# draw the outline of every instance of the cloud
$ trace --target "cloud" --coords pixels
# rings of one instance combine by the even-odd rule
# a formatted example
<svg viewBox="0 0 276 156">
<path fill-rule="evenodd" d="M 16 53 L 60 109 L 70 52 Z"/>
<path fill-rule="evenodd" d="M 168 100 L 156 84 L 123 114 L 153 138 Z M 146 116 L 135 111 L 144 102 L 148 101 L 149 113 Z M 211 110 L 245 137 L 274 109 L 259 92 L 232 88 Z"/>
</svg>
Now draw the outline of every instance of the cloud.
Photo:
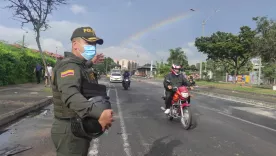
<svg viewBox="0 0 276 156">
<path fill-rule="evenodd" d="M 195 47 L 195 43 L 193 42 L 188 42 L 188 47 Z"/>
<path fill-rule="evenodd" d="M 134 44 L 129 45 L 131 46 L 112 46 L 105 48 L 99 48 L 98 52 L 101 53 L 102 53 L 106 56 L 110 57 L 117 60 L 123 59 L 132 60 L 137 62 L 141 65 L 152 62 L 151 61 L 151 60 L 155 61 L 156 60 L 156 56 L 155 58 L 154 55 L 147 50 L 141 46 Z"/>
<path fill-rule="evenodd" d="M 127 2 L 127 6 L 129 7 L 132 6 L 132 1 L 130 0 Z"/>
<path fill-rule="evenodd" d="M 70 38 L 75 28 L 89 24 L 81 24 L 68 21 L 52 21 L 49 23 L 51 27 L 46 32 L 42 32 L 41 37 L 41 45 L 44 50 L 56 53 L 56 49 L 58 54 L 63 55 L 64 51 L 71 51 L 71 45 Z M 125 59 L 137 61 L 141 65 L 148 63 L 152 60 L 154 61 L 160 61 L 163 59 L 165 62 L 169 56 L 169 51 L 150 51 L 145 48 L 139 44 L 131 42 L 126 45 L 122 46 L 111 46 L 103 48 L 99 45 L 98 52 L 110 57 L 114 59 Z M 0 24 L 0 40 L 4 40 L 10 43 L 14 43 L 22 40 L 24 33 L 25 35 L 25 43 L 27 43 L 29 48 L 38 49 L 36 44 L 34 32 L 30 29 L 24 29 L 28 31 L 28 34 L 23 30 L 19 28 L 13 27 L 8 27 Z M 188 42 L 182 47 L 186 54 L 188 58 L 189 64 L 195 64 L 206 59 L 206 56 L 201 53 L 199 53 L 194 45 L 194 42 Z"/>
<path fill-rule="evenodd" d="M 199 52 L 198 51 L 194 44 L 194 42 L 188 42 L 186 46 L 185 44 L 183 47 L 183 49 L 186 54 L 186 55 L 188 58 L 189 65 L 192 65 L 200 62 L 201 61 L 205 61 L 207 57 L 206 56 L 206 55 Z"/>
<path fill-rule="evenodd" d="M 117 60 L 123 59 L 134 60 L 134 61 L 138 60 L 138 63 L 141 65 L 148 63 L 152 60 L 153 60 L 153 62 L 162 60 L 166 62 L 166 61 L 169 56 L 170 55 L 168 51 L 149 51 L 143 47 L 139 45 L 133 43 L 129 43 L 128 46 L 113 46 L 105 48 L 99 48 L 98 52 L 102 53 L 107 56 Z M 201 61 L 205 61 L 206 59 L 206 55 L 199 53 L 194 45 L 194 42 L 189 42 L 183 46 L 182 47 L 188 58 L 188 61 L 190 65 L 198 63 Z M 136 56 L 139 55 L 139 57 Z"/>
<path fill-rule="evenodd" d="M 64 51 L 69 50 L 70 50 L 70 38 L 74 29 L 78 27 L 82 26 L 82 24 L 80 24 L 68 21 L 53 21 L 49 22 L 49 23 L 51 27 L 45 32 L 41 32 L 41 43 L 42 49 L 48 51 L 53 52 L 55 53 L 57 48 L 59 54 L 63 55 Z M 35 39 L 35 34 L 31 29 L 25 28 L 23 30 L 19 28 L 15 27 L 9 27 L 2 25 L 0 25 L 0 40 L 4 40 L 9 42 L 10 43 L 14 43 L 20 41 L 20 43 L 23 39 L 23 35 L 25 35 L 25 42 L 28 46 L 29 47 L 34 49 L 38 49 L 37 46 Z"/>
<path fill-rule="evenodd" d="M 70 51 L 71 45 L 70 38 L 74 29 L 75 29 L 86 24 L 81 24 L 68 21 L 52 21 L 48 24 L 50 24 L 51 28 L 41 34 L 41 45 L 43 50 L 49 51 L 55 53 L 57 47 L 58 54 L 63 55 L 64 51 Z M 141 46 L 137 45 L 131 42 L 128 46 L 112 46 L 104 48 L 99 47 L 98 52 L 110 57 L 114 59 L 123 59 L 123 58 L 136 61 L 140 64 L 150 63 L 151 59 L 155 61 L 157 57 Z M 34 32 L 30 29 L 26 28 L 23 30 L 19 28 L 13 27 L 8 27 L 0 24 L 0 40 L 4 40 L 10 43 L 14 43 L 22 40 L 24 33 L 25 35 L 25 42 L 29 48 L 38 49 L 36 44 Z"/>
<path fill-rule="evenodd" d="M 74 4 L 73 4 L 70 9 L 74 14 L 79 14 L 86 13 L 87 12 L 85 7 L 80 5 Z"/>
<path fill-rule="evenodd" d="M 203 54 L 198 52 L 196 47 L 194 46 L 194 42 L 190 42 L 186 43 L 183 47 L 182 45 L 182 50 L 184 50 L 184 52 L 185 52 L 188 59 L 189 66 L 190 65 L 192 65 L 200 62 L 201 61 L 205 61 L 207 57 Z M 158 51 L 160 52 L 155 52 L 154 56 L 155 58 L 159 58 L 158 62 L 159 61 L 162 59 L 165 61 L 166 61 L 170 54 L 168 51 Z"/>
</svg>

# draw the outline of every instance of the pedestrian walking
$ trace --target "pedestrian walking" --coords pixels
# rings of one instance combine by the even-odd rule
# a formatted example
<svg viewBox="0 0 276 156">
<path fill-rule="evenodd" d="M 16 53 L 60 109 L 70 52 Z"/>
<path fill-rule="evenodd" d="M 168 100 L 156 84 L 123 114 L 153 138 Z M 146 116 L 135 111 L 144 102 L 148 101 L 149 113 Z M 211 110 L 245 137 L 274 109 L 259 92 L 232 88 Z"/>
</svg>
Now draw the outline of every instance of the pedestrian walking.
<svg viewBox="0 0 276 156">
<path fill-rule="evenodd" d="M 34 71 L 35 75 L 36 73 L 37 84 L 39 84 L 41 79 L 42 67 L 39 63 L 37 63 L 35 68 Z"/>
</svg>

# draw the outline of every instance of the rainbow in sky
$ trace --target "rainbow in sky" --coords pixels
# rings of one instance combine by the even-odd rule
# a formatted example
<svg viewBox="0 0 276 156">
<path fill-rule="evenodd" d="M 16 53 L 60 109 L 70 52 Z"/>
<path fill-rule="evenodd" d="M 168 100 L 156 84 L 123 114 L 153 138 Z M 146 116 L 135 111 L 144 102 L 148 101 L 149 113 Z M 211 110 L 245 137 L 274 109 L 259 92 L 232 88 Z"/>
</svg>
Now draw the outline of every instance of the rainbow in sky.
<svg viewBox="0 0 276 156">
<path fill-rule="evenodd" d="M 146 34 L 159 28 L 164 26 L 172 24 L 176 22 L 187 18 L 191 16 L 192 15 L 190 11 L 184 13 L 182 13 L 176 16 L 170 17 L 164 20 L 154 24 L 147 28 L 130 36 L 130 37 L 125 40 L 124 39 L 122 43 L 121 41 L 121 46 L 123 46 L 127 44 L 129 42 L 134 40 L 138 40 Z"/>
</svg>

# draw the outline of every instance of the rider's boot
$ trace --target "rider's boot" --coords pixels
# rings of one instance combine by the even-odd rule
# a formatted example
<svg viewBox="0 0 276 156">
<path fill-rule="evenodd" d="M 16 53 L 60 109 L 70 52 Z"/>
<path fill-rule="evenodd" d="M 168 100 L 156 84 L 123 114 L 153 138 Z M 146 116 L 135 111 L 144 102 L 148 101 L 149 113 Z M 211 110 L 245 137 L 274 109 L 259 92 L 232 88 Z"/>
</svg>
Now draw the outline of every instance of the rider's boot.
<svg viewBox="0 0 276 156">
<path fill-rule="evenodd" d="M 170 112 L 170 109 L 166 109 L 164 113 L 167 114 L 171 113 Z"/>
</svg>

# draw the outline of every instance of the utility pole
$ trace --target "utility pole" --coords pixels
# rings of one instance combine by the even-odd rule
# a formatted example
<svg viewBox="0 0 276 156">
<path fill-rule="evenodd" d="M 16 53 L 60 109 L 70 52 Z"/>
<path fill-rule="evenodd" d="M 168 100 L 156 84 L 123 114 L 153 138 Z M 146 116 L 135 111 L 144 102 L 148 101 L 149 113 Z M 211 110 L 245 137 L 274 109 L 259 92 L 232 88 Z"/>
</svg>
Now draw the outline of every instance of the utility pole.
<svg viewBox="0 0 276 156">
<path fill-rule="evenodd" d="M 56 48 L 56 62 L 57 60 L 57 46 Z"/>
<path fill-rule="evenodd" d="M 23 49 L 25 46 L 25 34 L 23 34 L 23 38 L 22 45 Z"/>
<path fill-rule="evenodd" d="M 261 56 L 259 59 L 259 71 L 258 82 L 258 86 L 260 86 L 261 82 L 261 68 L 263 67 L 261 61 Z"/>
<path fill-rule="evenodd" d="M 153 61 L 151 60 L 150 75 L 151 78 L 152 76 L 152 71 L 153 65 L 152 67 Z"/>
<path fill-rule="evenodd" d="M 105 61 L 106 63 L 106 75 L 107 73 L 107 60 Z"/>
</svg>

